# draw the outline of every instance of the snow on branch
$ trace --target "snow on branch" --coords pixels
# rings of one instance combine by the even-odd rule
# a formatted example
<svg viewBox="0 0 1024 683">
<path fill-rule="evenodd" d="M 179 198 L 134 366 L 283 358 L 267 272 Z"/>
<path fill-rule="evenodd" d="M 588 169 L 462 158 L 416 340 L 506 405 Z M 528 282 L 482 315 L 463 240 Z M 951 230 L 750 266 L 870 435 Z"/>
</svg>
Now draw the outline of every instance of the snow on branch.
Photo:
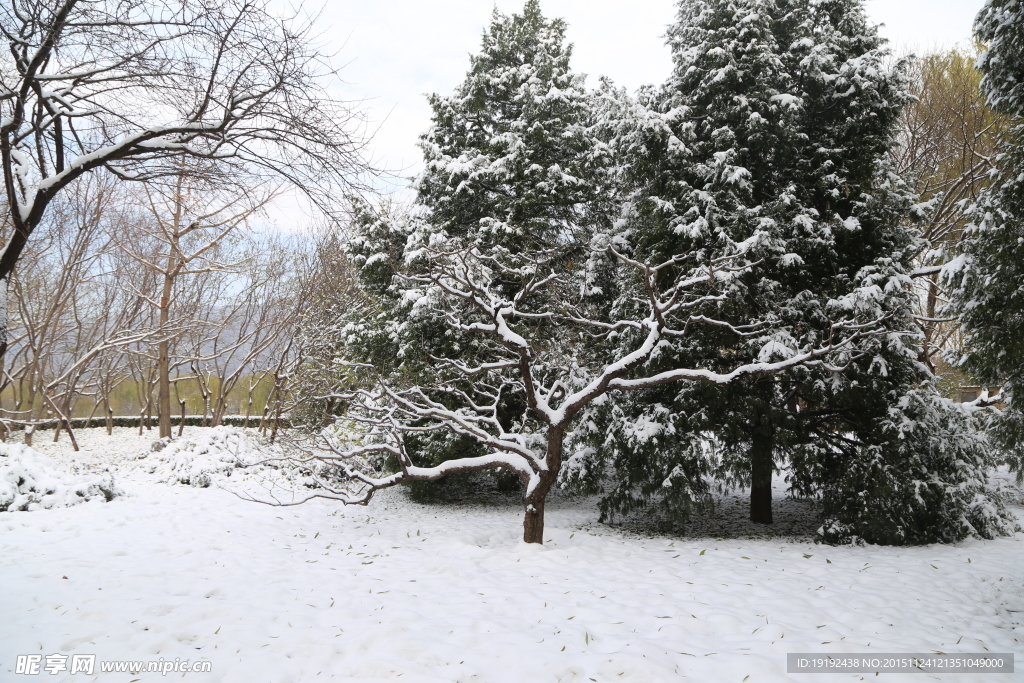
<svg viewBox="0 0 1024 683">
<path fill-rule="evenodd" d="M 359 485 L 357 494 L 325 489 L 310 495 L 363 504 L 378 490 L 403 482 L 434 480 L 453 473 L 488 469 L 514 472 L 525 485 L 527 516 L 542 513 L 544 497 L 561 469 L 564 443 L 575 419 L 588 406 L 618 392 L 633 391 L 672 382 L 697 381 L 727 384 L 746 376 L 783 373 L 796 367 L 820 367 L 839 373 L 848 362 L 859 339 L 887 334 L 882 318 L 863 320 L 844 318 L 828 327 L 817 344 L 792 349 L 775 342 L 765 362 L 743 364 L 724 372 L 695 366 L 656 371 L 649 368 L 661 345 L 692 333 L 696 326 L 713 325 L 733 333 L 739 342 L 766 328 L 773 321 L 755 320 L 736 325 L 711 314 L 730 294 L 730 282 L 759 265 L 747 258 L 757 239 L 736 246 L 732 254 L 695 266 L 683 255 L 652 265 L 628 255 L 604 238 L 591 242 L 591 253 L 616 262 L 622 281 L 632 283 L 632 314 L 612 320 L 594 316 L 574 293 L 579 291 L 578 276 L 561 267 L 557 250 L 518 254 L 449 241 L 420 249 L 402 280 L 415 291 L 422 313 L 443 321 L 450 330 L 473 339 L 474 359 L 431 356 L 436 364 L 430 382 L 403 385 L 395 379 L 380 378 L 374 387 L 335 392 L 329 397 L 348 406 L 343 418 L 314 437 L 330 454 L 321 458 L 338 465 L 345 477 Z M 452 459 L 432 466 L 418 466 L 406 448 L 406 437 L 442 431 L 472 439 L 484 454 Z M 598 338 L 584 332 L 602 330 Z"/>
<path fill-rule="evenodd" d="M 328 211 L 335 197 L 361 189 L 365 170 L 362 114 L 350 105 L 332 98 L 327 90 L 337 74 L 316 46 L 311 24 L 299 14 L 281 17 L 267 0 L 176 0 L 164 3 L 119 2 L 115 0 L 13 0 L 0 7 L 0 40 L 7 44 L 0 54 L 0 162 L 4 175 L 4 191 L 12 226 L 0 255 L 0 279 L 9 275 L 49 204 L 59 192 L 84 174 L 102 168 L 125 180 L 150 180 L 174 174 L 182 157 L 210 159 L 239 173 L 291 183 Z"/>
</svg>

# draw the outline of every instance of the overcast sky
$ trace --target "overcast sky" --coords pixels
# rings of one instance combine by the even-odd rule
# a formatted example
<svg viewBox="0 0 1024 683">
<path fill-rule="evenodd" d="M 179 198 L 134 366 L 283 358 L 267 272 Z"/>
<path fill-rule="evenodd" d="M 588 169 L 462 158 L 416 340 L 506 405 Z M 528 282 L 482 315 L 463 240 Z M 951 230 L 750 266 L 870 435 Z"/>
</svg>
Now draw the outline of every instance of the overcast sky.
<svg viewBox="0 0 1024 683">
<path fill-rule="evenodd" d="M 430 112 L 424 95 L 433 92 L 449 94 L 463 78 L 468 67 L 468 54 L 478 51 L 482 30 L 488 25 L 493 6 L 506 13 L 522 10 L 523 0 L 329 0 L 318 22 L 322 40 L 336 50 L 338 63 L 344 64 L 345 97 L 360 100 L 377 128 L 371 148 L 377 164 L 408 177 L 419 171 L 418 135 L 428 127 Z M 541 0 L 545 15 L 565 18 L 569 25 L 568 38 L 575 45 L 573 68 L 589 75 L 588 83 L 595 84 L 597 76 L 605 75 L 631 90 L 643 84 L 663 82 L 670 69 L 670 58 L 662 37 L 675 12 L 675 0 Z M 870 19 L 885 25 L 882 31 L 897 47 L 921 52 L 969 40 L 972 21 L 985 0 L 866 0 Z"/>
</svg>

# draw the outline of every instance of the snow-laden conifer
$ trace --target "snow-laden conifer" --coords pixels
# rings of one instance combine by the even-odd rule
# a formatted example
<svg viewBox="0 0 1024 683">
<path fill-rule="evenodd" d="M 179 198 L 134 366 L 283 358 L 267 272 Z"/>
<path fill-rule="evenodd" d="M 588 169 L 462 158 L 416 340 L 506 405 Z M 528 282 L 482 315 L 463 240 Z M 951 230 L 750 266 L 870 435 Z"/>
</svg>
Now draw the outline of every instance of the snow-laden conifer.
<svg viewBox="0 0 1024 683">
<path fill-rule="evenodd" d="M 1019 474 L 1024 445 L 1024 416 L 1016 400 L 1024 380 L 1024 293 L 1021 283 L 1024 278 L 1024 79 L 1024 7 L 1016 0 L 989 0 L 976 18 L 977 37 L 988 46 L 977 64 L 983 74 L 982 89 L 991 108 L 1009 118 L 999 140 L 990 182 L 973 205 L 967 208 L 969 223 L 965 231 L 963 254 L 945 266 L 944 276 L 951 289 L 954 309 L 960 314 L 964 330 L 963 346 L 953 359 L 980 383 L 993 389 L 993 395 L 981 397 L 984 403 L 1004 403 L 1007 409 L 995 416 L 993 433 Z M 1002 387 L 998 397 L 994 387 Z"/>
<path fill-rule="evenodd" d="M 830 320 L 840 311 L 883 319 L 887 334 L 864 337 L 845 354 L 841 369 L 798 368 L 785 373 L 755 375 L 723 386 L 692 384 L 654 389 L 595 414 L 596 438 L 615 467 L 615 488 L 605 502 L 605 514 L 628 512 L 657 501 L 682 520 L 693 505 L 707 502 L 713 483 L 751 486 L 751 520 L 771 523 L 771 475 L 787 459 L 794 493 L 823 496 L 829 540 L 853 536 L 881 542 L 925 542 L 969 533 L 994 534 L 992 525 L 960 525 L 967 499 L 984 495 L 986 457 L 978 439 L 963 437 L 970 457 L 949 457 L 935 449 L 919 452 L 895 438 L 891 423 L 914 405 L 916 433 L 972 427 L 936 396 L 913 341 L 908 270 L 915 243 L 902 225 L 913 198 L 888 164 L 897 118 L 908 98 L 903 65 L 892 58 L 856 0 L 696 0 L 679 3 L 679 19 L 668 32 L 676 66 L 665 87 L 643 91 L 635 103 L 618 96 L 608 139 L 625 160 L 630 199 L 620 229 L 639 257 L 698 252 L 714 257 L 722 246 L 758 233 L 764 235 L 751 255 L 758 263 L 733 281 L 731 295 L 706 313 L 736 326 L 755 318 L 766 324 L 744 336 L 725 326 L 702 327 L 685 339 L 667 341 L 651 364 L 725 367 L 732 363 L 782 360 L 830 336 Z M 881 452 L 893 467 L 888 485 L 871 487 L 853 474 L 878 463 Z M 937 493 L 920 499 L 895 493 L 929 486 Z M 601 473 L 600 447 L 585 472 Z M 912 453 L 920 467 L 903 466 Z M 972 494 L 961 497 L 965 480 Z"/>
<path fill-rule="evenodd" d="M 510 471 L 524 486 L 524 540 L 542 542 L 545 500 L 567 460 L 575 473 L 589 451 L 578 436 L 587 431 L 586 411 L 615 401 L 614 396 L 679 383 L 729 384 L 754 375 L 776 375 L 801 366 L 838 369 L 857 340 L 882 333 L 878 310 L 829 304 L 824 334 L 803 339 L 781 354 L 726 358 L 714 364 L 688 355 L 663 362 L 667 350 L 690 339 L 698 328 L 721 329 L 745 341 L 770 326 L 760 312 L 737 308 L 737 315 L 725 315 L 772 238 L 757 225 L 744 236 L 717 231 L 712 249 L 637 249 L 622 217 L 620 185 L 631 173 L 628 160 L 613 158 L 615 122 L 609 112 L 633 106 L 607 85 L 596 99 L 569 70 L 563 23 L 544 19 L 535 0 L 528 1 L 522 15 L 496 15 L 466 79 L 451 98 L 433 97 L 434 124 L 423 140 L 427 168 L 419 182 L 419 208 L 407 222 L 384 215 L 365 216 L 349 250 L 371 302 L 364 317 L 348 323 L 341 366 L 364 379 L 336 397 L 348 408 L 343 421 L 325 435 L 336 462 L 357 485 L 354 491 L 326 487 L 315 494 L 363 504 L 378 490 L 401 482 L 432 481 L 457 473 L 485 470 Z M 361 444 L 353 444 L 345 425 L 359 427 Z"/>
</svg>

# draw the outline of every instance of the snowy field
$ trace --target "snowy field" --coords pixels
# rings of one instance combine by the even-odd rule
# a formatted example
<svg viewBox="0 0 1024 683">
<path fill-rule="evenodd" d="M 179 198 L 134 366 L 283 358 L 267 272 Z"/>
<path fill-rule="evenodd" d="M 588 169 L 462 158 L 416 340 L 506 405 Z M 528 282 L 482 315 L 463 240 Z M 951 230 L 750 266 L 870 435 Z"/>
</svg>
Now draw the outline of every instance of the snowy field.
<svg viewBox="0 0 1024 683">
<path fill-rule="evenodd" d="M 831 547 L 811 543 L 800 508 L 777 499 L 782 537 L 744 538 L 743 505 L 725 503 L 714 518 L 699 521 L 690 536 L 644 535 L 598 524 L 593 500 L 555 500 L 549 510 L 545 547 L 521 544 L 521 511 L 514 503 L 427 505 L 411 503 L 402 490 L 389 491 L 365 508 L 347 508 L 323 500 L 284 509 L 247 502 L 224 490 L 160 482 L 166 475 L 149 451 L 154 437 L 125 429 L 108 438 L 103 430 L 79 431 L 83 452 L 74 455 L 65 437 L 55 446 L 44 432 L 34 446 L 64 468 L 111 469 L 125 496 L 71 507 L 0 513 L 0 681 L 157 681 L 162 674 L 15 674 L 17 655 L 96 654 L 97 661 L 200 660 L 211 662 L 212 673 L 170 673 L 167 679 L 248 683 L 335 681 L 693 681 L 750 683 L 789 680 L 1024 681 L 1024 674 L 786 674 L 787 652 L 1024 652 L 1024 537 L 915 548 Z"/>
</svg>

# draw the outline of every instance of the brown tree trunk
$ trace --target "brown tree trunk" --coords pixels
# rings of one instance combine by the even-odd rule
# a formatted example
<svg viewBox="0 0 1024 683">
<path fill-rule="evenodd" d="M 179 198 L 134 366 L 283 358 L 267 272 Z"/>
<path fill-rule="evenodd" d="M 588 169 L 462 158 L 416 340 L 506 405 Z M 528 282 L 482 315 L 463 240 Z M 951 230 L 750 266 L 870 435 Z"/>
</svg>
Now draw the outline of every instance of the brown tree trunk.
<svg viewBox="0 0 1024 683">
<path fill-rule="evenodd" d="M 936 334 L 938 330 L 938 323 L 931 321 L 926 321 L 923 326 L 923 341 L 920 359 L 926 366 L 932 374 L 936 373 L 933 357 L 938 350 L 934 346 Z M 931 319 L 936 317 L 938 297 L 937 273 L 929 277 L 925 316 Z"/>
<path fill-rule="evenodd" d="M 168 438 L 172 437 L 171 426 L 171 390 L 169 372 L 169 342 L 165 337 L 158 345 L 158 425 L 160 438 Z M 169 320 L 169 307 L 173 278 L 170 274 L 165 273 L 159 312 L 159 321 L 161 328 L 165 328 Z"/>
<path fill-rule="evenodd" d="M 525 512 L 524 517 L 524 531 L 523 540 L 527 543 L 543 544 L 544 524 L 544 517 L 546 498 L 557 478 L 561 463 L 564 433 L 564 426 L 549 428 L 548 433 L 547 471 L 540 473 L 540 482 L 524 499 Z"/>
<path fill-rule="evenodd" d="M 8 345 L 8 309 L 9 277 L 0 278 L 0 374 L 2 374 L 4 367 L 5 357 Z M 0 421 L 0 440 L 6 442 L 8 438 L 8 429 L 5 422 Z M 12 400 L 14 386 L 12 384 Z M 0 406 L 0 411 L 2 411 L 2 406 Z"/>
<path fill-rule="evenodd" d="M 54 401 L 43 393 L 44 400 L 49 403 L 56 417 L 57 421 L 55 428 L 54 444 L 57 442 L 62 428 L 68 433 L 74 451 L 77 452 L 80 450 L 69 420 L 65 412 L 60 410 Z"/>
<path fill-rule="evenodd" d="M 243 428 L 249 428 L 250 415 L 253 402 L 253 386 L 250 380 L 248 394 L 248 401 L 246 406 L 243 424 Z"/>
<path fill-rule="evenodd" d="M 91 428 L 93 423 L 94 418 L 99 408 L 99 403 L 97 400 L 94 405 L 85 423 L 85 428 Z"/>
<path fill-rule="evenodd" d="M 207 378 L 199 375 L 197 367 L 197 379 L 203 401 L 203 410 L 201 424 L 204 427 L 211 426 L 208 420 L 208 416 L 210 408 L 210 390 L 207 384 Z"/>
<path fill-rule="evenodd" d="M 171 396 L 169 372 L 169 342 L 165 340 L 158 343 L 158 373 L 159 377 L 158 388 L 158 421 L 159 435 L 162 439 L 171 437 Z M 161 319 L 166 316 L 166 307 L 161 307 Z M 166 321 L 161 320 L 162 324 Z"/>
<path fill-rule="evenodd" d="M 224 415 L 227 413 L 227 400 L 226 396 L 218 396 L 214 398 L 211 414 L 211 426 L 219 426 L 222 424 Z"/>
<path fill-rule="evenodd" d="M 524 542 L 529 543 L 543 544 L 544 522 L 544 508 L 546 495 L 546 491 L 544 495 L 535 495 L 530 497 L 533 499 L 527 502 L 524 520 L 524 534 L 523 538 Z"/>
<path fill-rule="evenodd" d="M 771 483 L 773 471 L 773 439 L 772 431 L 769 425 L 762 425 L 754 431 L 749 453 L 751 470 L 750 515 L 750 521 L 761 524 L 773 524 L 772 507 L 772 492 Z M 766 416 L 761 420 L 767 420 Z"/>
<path fill-rule="evenodd" d="M 162 334 L 166 335 L 166 327 L 170 318 L 169 308 L 174 286 L 175 279 L 180 269 L 179 256 L 183 204 L 181 200 L 184 180 L 184 175 L 179 175 L 177 179 L 177 189 L 179 201 L 176 202 L 168 250 L 166 267 L 164 271 L 159 312 L 159 322 L 162 330 Z M 158 345 L 158 399 L 157 403 L 159 434 L 160 438 L 172 438 L 171 420 L 171 397 L 169 357 L 169 342 L 165 335 Z"/>
</svg>

